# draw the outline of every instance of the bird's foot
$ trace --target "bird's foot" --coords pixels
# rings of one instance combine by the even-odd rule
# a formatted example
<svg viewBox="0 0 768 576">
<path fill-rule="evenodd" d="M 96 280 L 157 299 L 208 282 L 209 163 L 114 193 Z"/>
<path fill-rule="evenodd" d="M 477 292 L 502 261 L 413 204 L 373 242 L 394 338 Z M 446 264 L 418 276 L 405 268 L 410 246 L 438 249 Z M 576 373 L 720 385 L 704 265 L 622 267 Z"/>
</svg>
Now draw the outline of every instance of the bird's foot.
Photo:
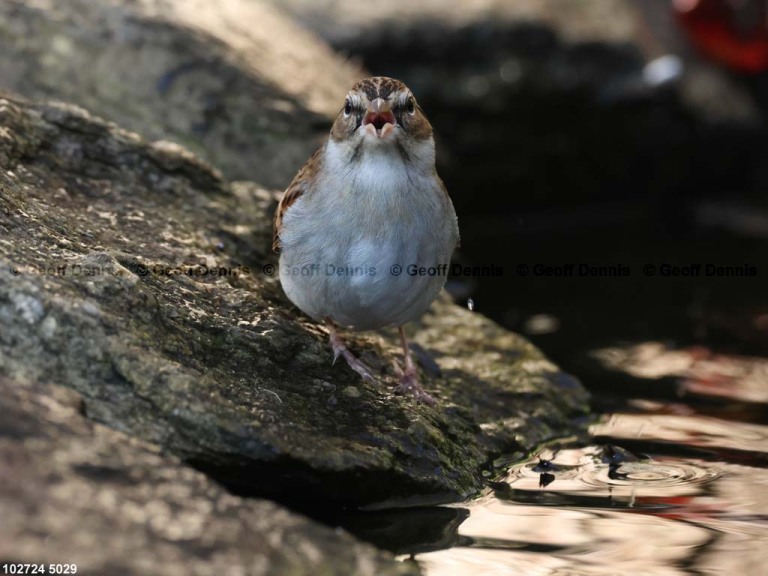
<svg viewBox="0 0 768 576">
<path fill-rule="evenodd" d="M 330 343 L 334 354 L 333 363 L 335 363 L 341 355 L 345 359 L 350 368 L 360 375 L 363 379 L 376 384 L 376 380 L 373 374 L 372 369 L 354 355 L 347 347 L 341 338 L 335 330 L 330 330 Z"/>
<path fill-rule="evenodd" d="M 413 396 L 416 400 L 431 406 L 436 405 L 436 400 L 428 393 L 423 389 L 419 381 L 418 374 L 414 365 L 407 366 L 404 371 L 398 369 L 400 380 L 400 384 L 393 389 L 396 394 L 409 395 Z"/>
</svg>

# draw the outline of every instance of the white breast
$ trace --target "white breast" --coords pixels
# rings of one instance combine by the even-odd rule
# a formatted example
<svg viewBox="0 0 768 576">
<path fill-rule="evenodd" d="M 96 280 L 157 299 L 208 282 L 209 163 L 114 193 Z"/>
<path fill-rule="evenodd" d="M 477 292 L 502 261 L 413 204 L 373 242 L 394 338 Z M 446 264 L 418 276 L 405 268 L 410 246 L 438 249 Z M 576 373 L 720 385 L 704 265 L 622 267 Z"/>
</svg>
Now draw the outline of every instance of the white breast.
<svg viewBox="0 0 768 576">
<path fill-rule="evenodd" d="M 431 170 L 408 169 L 392 146 L 382 149 L 380 154 L 368 154 L 362 162 L 352 163 L 336 161 L 331 141 L 328 146 L 322 177 L 318 178 L 316 188 L 305 193 L 285 214 L 281 236 L 280 278 L 287 295 L 304 312 L 318 320 L 329 316 L 339 323 L 361 329 L 369 329 L 402 324 L 422 314 L 437 295 L 445 282 L 445 273 L 414 275 L 409 273 L 414 267 L 428 269 L 443 265 L 446 269 L 458 238 L 458 229 L 453 207 Z"/>
</svg>

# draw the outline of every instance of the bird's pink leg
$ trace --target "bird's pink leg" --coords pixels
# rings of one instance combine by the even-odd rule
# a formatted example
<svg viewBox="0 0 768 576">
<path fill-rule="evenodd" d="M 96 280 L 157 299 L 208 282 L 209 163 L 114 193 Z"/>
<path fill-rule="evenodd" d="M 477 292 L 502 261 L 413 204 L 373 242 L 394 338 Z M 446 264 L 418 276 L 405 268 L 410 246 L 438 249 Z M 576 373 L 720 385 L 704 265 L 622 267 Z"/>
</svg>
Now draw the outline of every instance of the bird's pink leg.
<svg viewBox="0 0 768 576">
<path fill-rule="evenodd" d="M 329 332 L 330 344 L 334 355 L 333 362 L 334 364 L 340 355 L 344 358 L 352 370 L 356 372 L 365 380 L 376 383 L 375 379 L 370 368 L 364 363 L 356 357 L 351 352 L 344 343 L 341 337 L 338 333 L 334 324 L 331 318 L 326 318 L 326 326 Z"/>
<path fill-rule="evenodd" d="M 399 330 L 404 356 L 404 369 L 400 377 L 400 383 L 395 389 L 395 393 L 413 395 L 416 399 L 429 405 L 436 405 L 435 399 L 423 389 L 419 381 L 416 367 L 413 360 L 402 325 Z"/>
</svg>

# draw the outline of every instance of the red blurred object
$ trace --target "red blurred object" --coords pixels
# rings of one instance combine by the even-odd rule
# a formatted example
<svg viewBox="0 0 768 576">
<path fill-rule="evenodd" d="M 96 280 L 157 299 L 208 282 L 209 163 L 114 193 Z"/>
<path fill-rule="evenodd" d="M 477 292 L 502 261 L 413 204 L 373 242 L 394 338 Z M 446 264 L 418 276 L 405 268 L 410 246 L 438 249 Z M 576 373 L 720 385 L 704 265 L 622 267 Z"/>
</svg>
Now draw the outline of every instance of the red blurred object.
<svg viewBox="0 0 768 576">
<path fill-rule="evenodd" d="M 749 74 L 755 74 L 768 70 L 768 2 L 764 0 L 672 0 L 680 24 L 698 50 L 711 59 L 737 72 Z"/>
</svg>

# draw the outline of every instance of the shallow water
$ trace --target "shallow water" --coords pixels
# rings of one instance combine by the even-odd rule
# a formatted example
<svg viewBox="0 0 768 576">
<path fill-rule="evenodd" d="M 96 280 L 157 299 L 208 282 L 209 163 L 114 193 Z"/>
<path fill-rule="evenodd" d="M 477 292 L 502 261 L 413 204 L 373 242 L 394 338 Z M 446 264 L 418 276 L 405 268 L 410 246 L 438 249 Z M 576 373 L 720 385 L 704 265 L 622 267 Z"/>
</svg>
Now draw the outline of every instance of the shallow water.
<svg viewBox="0 0 768 576">
<path fill-rule="evenodd" d="M 381 512 L 350 516 L 339 522 L 363 538 L 397 553 L 402 560 L 418 562 L 425 574 L 436 576 L 491 575 L 597 575 L 768 574 L 768 431 L 764 404 L 748 402 L 739 397 L 740 387 L 733 387 L 729 398 L 717 387 L 718 398 L 688 393 L 682 401 L 629 399 L 616 406 L 591 427 L 589 440 L 554 443 L 522 461 L 510 463 L 504 476 L 489 480 L 487 490 L 477 499 L 452 506 Z"/>
<path fill-rule="evenodd" d="M 591 428 L 592 444 L 547 449 L 509 467 L 508 473 L 482 497 L 463 506 L 469 513 L 455 533 L 464 540 L 449 548 L 414 555 L 426 574 L 442 575 L 597 575 L 768 574 L 768 469 L 768 426 L 699 415 L 689 406 L 647 401 L 632 401 L 626 411 L 612 413 Z"/>
</svg>

